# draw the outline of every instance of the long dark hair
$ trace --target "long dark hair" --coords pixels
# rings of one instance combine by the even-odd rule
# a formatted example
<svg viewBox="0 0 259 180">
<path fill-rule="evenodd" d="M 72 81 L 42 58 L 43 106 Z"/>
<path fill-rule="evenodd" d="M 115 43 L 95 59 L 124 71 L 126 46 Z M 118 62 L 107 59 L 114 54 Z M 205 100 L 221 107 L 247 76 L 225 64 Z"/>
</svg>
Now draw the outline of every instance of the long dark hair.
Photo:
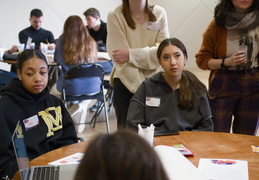
<svg viewBox="0 0 259 180">
<path fill-rule="evenodd" d="M 130 7 L 129 4 L 129 0 L 122 0 L 122 12 L 125 19 L 128 25 L 131 29 L 135 29 L 136 24 L 131 15 Z M 145 11 L 148 15 L 149 19 L 149 21 L 154 22 L 156 21 L 156 17 L 153 13 L 152 10 L 154 6 L 149 5 L 149 1 L 147 0 L 146 0 L 146 4 Z"/>
<path fill-rule="evenodd" d="M 47 60 L 44 54 L 38 50 L 34 49 L 28 49 L 24 50 L 21 54 L 18 55 L 18 61 L 16 65 L 16 69 L 20 71 L 21 73 L 22 69 L 23 63 L 29 59 L 34 58 L 32 57 L 36 57 L 43 60 L 46 64 L 48 64 L 47 61 Z"/>
<path fill-rule="evenodd" d="M 119 130 L 112 134 L 105 134 L 99 135 L 91 141 L 87 148 L 87 149 L 75 176 L 75 180 L 85 180 L 83 179 L 92 180 L 169 180 L 159 158 L 155 152 L 147 142 L 137 134 L 129 130 Z"/>
<path fill-rule="evenodd" d="M 218 25 L 223 26 L 225 25 L 225 19 L 228 13 L 236 11 L 235 10 L 235 8 L 232 2 L 232 0 L 220 0 L 220 1 L 216 6 L 214 10 L 214 17 Z M 251 12 L 257 10 L 258 12 L 259 8 L 259 2 L 258 0 L 254 0 L 253 3 L 248 12 Z"/>
<path fill-rule="evenodd" d="M 199 100 L 201 93 L 207 92 L 206 86 L 192 73 L 190 71 L 184 70 L 183 70 L 180 82 L 179 95 L 179 99 L 178 106 L 183 109 L 192 110 L 199 103 L 198 99 Z M 164 40 L 160 43 L 160 44 L 157 51 L 157 58 L 160 58 L 163 50 L 166 46 L 172 45 L 177 47 L 182 51 L 186 58 L 188 58 L 187 51 L 185 46 L 179 39 L 175 38 L 169 38 Z"/>
</svg>

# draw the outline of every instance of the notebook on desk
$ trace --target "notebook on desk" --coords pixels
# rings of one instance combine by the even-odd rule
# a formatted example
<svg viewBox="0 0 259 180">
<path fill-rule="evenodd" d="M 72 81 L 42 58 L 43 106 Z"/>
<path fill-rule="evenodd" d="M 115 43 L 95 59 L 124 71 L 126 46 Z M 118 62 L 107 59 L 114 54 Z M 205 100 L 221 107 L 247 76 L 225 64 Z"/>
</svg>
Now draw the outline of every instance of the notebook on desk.
<svg viewBox="0 0 259 180">
<path fill-rule="evenodd" d="M 12 139 L 13 144 L 18 165 L 20 172 L 22 180 L 40 180 L 38 179 L 47 180 L 47 179 L 54 180 L 71 180 L 73 179 L 78 166 L 78 164 L 71 164 L 56 166 L 49 165 L 45 166 L 30 166 L 27 150 L 24 141 L 24 139 L 22 127 L 20 121 L 17 124 L 17 125 L 13 134 Z M 44 178 L 41 177 L 44 176 Z"/>
</svg>

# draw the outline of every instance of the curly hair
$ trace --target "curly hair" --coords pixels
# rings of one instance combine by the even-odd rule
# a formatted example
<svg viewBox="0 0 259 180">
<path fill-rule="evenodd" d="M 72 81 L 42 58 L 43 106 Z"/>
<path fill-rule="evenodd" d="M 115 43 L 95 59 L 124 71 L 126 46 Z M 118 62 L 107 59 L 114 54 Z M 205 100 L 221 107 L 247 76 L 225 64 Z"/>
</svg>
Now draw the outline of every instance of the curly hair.
<svg viewBox="0 0 259 180">
<path fill-rule="evenodd" d="M 225 25 L 225 20 L 228 13 L 235 11 L 235 8 L 232 2 L 232 0 L 220 0 L 218 4 L 216 6 L 214 10 L 214 17 L 218 25 L 223 26 Z M 257 11 L 259 11 L 259 2 L 258 0 L 254 0 L 253 3 L 248 12 Z"/>
</svg>

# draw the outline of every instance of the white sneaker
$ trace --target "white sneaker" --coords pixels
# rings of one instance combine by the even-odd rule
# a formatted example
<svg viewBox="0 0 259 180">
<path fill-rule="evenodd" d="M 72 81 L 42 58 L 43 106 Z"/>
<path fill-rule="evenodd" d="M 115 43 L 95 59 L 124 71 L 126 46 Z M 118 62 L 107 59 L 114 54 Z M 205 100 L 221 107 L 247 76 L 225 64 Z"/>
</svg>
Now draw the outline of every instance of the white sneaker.
<svg viewBox="0 0 259 180">
<path fill-rule="evenodd" d="M 86 101 L 82 101 L 76 104 L 73 104 L 71 108 L 68 110 L 69 112 L 70 113 L 75 125 L 77 125 L 77 131 L 79 132 L 77 133 L 82 133 L 85 128 L 85 124 L 84 124 L 86 120 L 87 113 L 88 107 L 90 101 L 88 100 L 84 100 Z M 80 124 L 78 125 L 76 124 Z"/>
</svg>

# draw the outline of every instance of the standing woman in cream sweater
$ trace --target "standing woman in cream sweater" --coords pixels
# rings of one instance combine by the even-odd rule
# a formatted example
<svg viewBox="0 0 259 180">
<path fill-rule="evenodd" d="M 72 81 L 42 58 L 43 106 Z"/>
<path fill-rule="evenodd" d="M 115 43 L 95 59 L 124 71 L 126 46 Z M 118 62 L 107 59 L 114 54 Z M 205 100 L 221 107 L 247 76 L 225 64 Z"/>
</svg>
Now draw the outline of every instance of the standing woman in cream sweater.
<svg viewBox="0 0 259 180">
<path fill-rule="evenodd" d="M 107 50 L 114 63 L 113 70 L 111 74 L 111 84 L 114 88 L 114 97 L 113 101 L 116 115 L 118 128 L 122 128 L 126 127 L 126 121 L 127 113 L 131 97 L 132 97 L 143 80 L 151 76 L 156 73 L 159 66 L 156 56 L 157 47 L 162 40 L 169 37 L 167 18 L 166 13 L 164 9 L 156 5 L 151 6 L 148 0 L 122 0 L 122 5 L 121 5 L 108 15 L 107 26 L 108 33 L 107 40 Z"/>
</svg>

